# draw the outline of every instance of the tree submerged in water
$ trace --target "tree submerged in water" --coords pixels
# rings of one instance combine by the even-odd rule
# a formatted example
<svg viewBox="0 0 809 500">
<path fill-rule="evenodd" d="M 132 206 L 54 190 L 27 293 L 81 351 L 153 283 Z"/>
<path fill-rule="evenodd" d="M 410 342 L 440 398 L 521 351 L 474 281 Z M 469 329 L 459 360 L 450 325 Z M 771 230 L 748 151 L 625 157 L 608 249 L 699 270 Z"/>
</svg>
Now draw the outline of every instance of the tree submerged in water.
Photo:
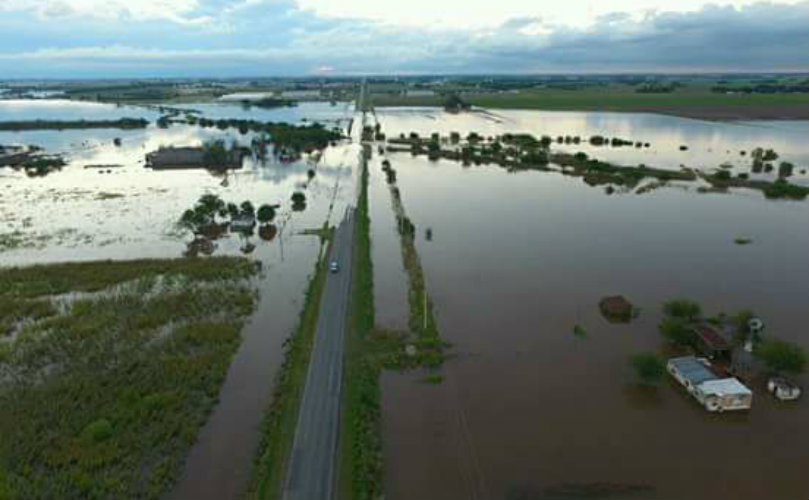
<svg viewBox="0 0 809 500">
<path fill-rule="evenodd" d="M 806 352 L 800 346 L 781 340 L 773 339 L 771 340 L 764 340 L 754 351 L 756 356 L 765 363 L 769 370 L 775 373 L 784 373 L 793 375 L 797 375 L 806 371 L 808 361 Z"/>
<path fill-rule="evenodd" d="M 296 191 L 291 197 L 292 202 L 294 211 L 301 211 L 305 210 L 306 206 L 306 197 L 304 193 L 300 191 Z"/>
<path fill-rule="evenodd" d="M 653 386 L 659 383 L 662 379 L 665 373 L 665 367 L 663 362 L 657 354 L 653 353 L 640 353 L 634 355 L 630 358 L 630 362 L 638 378 L 643 385 Z"/>
</svg>

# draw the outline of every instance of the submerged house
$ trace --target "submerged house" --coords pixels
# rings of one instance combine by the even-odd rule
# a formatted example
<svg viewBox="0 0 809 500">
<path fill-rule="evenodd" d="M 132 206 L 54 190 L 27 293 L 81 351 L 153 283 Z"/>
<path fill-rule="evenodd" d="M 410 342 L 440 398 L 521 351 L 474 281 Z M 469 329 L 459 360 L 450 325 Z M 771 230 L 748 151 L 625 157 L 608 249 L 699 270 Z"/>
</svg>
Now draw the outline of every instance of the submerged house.
<svg viewBox="0 0 809 500">
<path fill-rule="evenodd" d="M 690 356 L 669 359 L 666 370 L 706 409 L 712 412 L 718 412 L 738 410 L 749 410 L 752 405 L 752 391 L 735 378 L 720 378 L 712 369 L 707 359 Z"/>
<path fill-rule="evenodd" d="M 157 150 L 146 155 L 146 166 L 155 170 L 168 169 L 190 169 L 201 168 L 224 169 L 237 169 L 242 167 L 242 160 L 245 155 L 244 151 L 240 149 L 235 149 L 227 152 L 227 157 L 225 161 L 217 164 L 211 164 L 204 147 L 162 147 Z"/>
<path fill-rule="evenodd" d="M 706 323 L 701 323 L 694 326 L 693 330 L 697 344 L 697 348 L 706 356 L 711 359 L 719 357 L 728 357 L 732 349 L 731 341 L 726 332 L 722 331 L 710 324 Z"/>
</svg>

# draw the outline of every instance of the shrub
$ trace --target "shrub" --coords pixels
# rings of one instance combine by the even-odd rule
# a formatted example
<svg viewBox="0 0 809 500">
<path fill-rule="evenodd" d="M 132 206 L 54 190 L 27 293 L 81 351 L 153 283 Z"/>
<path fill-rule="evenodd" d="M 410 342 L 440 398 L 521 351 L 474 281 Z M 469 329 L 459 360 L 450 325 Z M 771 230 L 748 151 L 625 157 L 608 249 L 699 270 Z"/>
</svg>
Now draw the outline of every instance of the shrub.
<svg viewBox="0 0 809 500">
<path fill-rule="evenodd" d="M 693 333 L 687 323 L 683 319 L 672 317 L 667 317 L 659 326 L 660 332 L 666 339 L 675 344 L 685 346 L 692 344 L 693 340 Z"/>
<path fill-rule="evenodd" d="M 755 355 L 764 362 L 771 371 L 778 373 L 782 372 L 796 375 L 802 373 L 806 370 L 807 362 L 807 354 L 800 346 L 781 340 L 774 339 L 762 342 L 755 351 Z"/>
<path fill-rule="evenodd" d="M 647 385 L 653 385 L 658 383 L 663 377 L 665 373 L 665 368 L 664 364 L 657 354 L 651 353 L 640 353 L 634 355 L 630 358 L 630 362 L 641 382 Z"/>
<path fill-rule="evenodd" d="M 665 314 L 673 318 L 675 318 L 692 321 L 697 319 L 702 315 L 701 306 L 696 302 L 685 299 L 677 299 L 665 303 L 663 308 Z"/>
</svg>

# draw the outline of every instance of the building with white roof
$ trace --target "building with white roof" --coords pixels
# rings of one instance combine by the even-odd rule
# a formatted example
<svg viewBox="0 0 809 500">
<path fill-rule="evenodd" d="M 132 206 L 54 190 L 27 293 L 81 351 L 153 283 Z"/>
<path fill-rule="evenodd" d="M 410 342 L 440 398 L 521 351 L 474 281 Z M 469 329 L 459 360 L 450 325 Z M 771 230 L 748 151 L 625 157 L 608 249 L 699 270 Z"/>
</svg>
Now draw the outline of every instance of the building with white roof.
<svg viewBox="0 0 809 500">
<path fill-rule="evenodd" d="M 667 366 L 669 373 L 699 402 L 709 411 L 716 412 L 739 410 L 749 410 L 752 405 L 752 391 L 735 378 L 720 378 L 712 369 L 707 359 L 689 356 L 669 359 Z"/>
</svg>

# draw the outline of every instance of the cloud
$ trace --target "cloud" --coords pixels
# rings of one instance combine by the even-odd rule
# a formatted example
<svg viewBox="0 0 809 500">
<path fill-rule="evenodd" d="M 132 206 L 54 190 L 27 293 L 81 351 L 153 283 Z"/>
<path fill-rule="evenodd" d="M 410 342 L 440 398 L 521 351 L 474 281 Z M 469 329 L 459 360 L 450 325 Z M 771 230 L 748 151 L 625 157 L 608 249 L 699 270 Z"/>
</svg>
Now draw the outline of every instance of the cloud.
<svg viewBox="0 0 809 500">
<path fill-rule="evenodd" d="M 794 3 L 756 3 L 740 7 L 709 5 L 690 11 L 635 10 L 600 13 L 592 24 L 581 26 L 560 23 L 535 15 L 516 15 L 500 23 L 482 28 L 418 26 L 366 19 L 334 18 L 301 8 L 291 0 L 149 0 L 138 2 L 138 10 L 129 10 L 121 0 L 43 0 L 35 5 L 52 10 L 30 9 L 34 2 L 0 0 L 0 9 L 10 12 L 0 18 L 0 74 L 12 77 L 37 76 L 71 77 L 82 76 L 204 76 L 213 75 L 252 76 L 292 74 L 427 73 L 638 72 L 805 70 L 809 65 L 809 1 Z M 119 21 L 105 21 L 83 14 L 90 6 L 109 5 Z M 46 20 L 32 21 L 32 16 L 69 17 L 71 21 Z"/>
<path fill-rule="evenodd" d="M 199 6 L 199 0 L 0 0 L 0 12 L 31 12 L 37 15 L 40 20 L 69 17 L 86 17 L 107 20 L 132 20 L 136 21 L 162 19 L 180 23 L 199 22 L 195 17 L 185 17 Z"/>
</svg>

